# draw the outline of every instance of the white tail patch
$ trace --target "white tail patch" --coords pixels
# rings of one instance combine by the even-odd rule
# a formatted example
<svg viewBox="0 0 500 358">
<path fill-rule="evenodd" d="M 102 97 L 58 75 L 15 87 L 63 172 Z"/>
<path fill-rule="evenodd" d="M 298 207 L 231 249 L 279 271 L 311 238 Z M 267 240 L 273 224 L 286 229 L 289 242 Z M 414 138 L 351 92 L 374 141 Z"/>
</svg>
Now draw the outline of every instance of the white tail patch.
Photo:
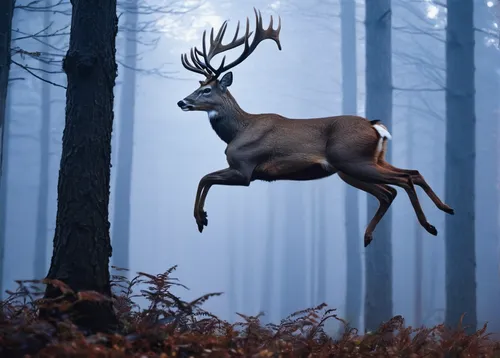
<svg viewBox="0 0 500 358">
<path fill-rule="evenodd" d="M 392 137 L 390 133 L 386 127 L 382 124 L 378 123 L 373 125 L 373 128 L 378 132 L 381 137 L 381 139 L 386 138 L 390 140 L 392 139 Z"/>
<path fill-rule="evenodd" d="M 377 131 L 380 136 L 379 140 L 377 144 L 377 147 L 375 155 L 377 158 L 380 153 L 381 153 L 383 148 L 383 144 L 385 140 L 390 140 L 393 138 L 388 130 L 383 124 L 378 123 L 373 125 L 373 128 Z"/>
</svg>

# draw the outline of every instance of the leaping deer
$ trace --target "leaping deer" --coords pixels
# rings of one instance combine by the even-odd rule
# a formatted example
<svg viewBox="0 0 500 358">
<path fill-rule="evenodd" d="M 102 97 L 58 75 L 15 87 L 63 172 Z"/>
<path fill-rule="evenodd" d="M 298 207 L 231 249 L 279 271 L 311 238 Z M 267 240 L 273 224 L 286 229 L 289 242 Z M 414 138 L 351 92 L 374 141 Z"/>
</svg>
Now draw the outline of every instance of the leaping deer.
<svg viewBox="0 0 500 358">
<path fill-rule="evenodd" d="M 214 185 L 249 186 L 253 180 L 271 181 L 282 180 L 304 181 L 325 178 L 337 173 L 343 181 L 376 197 L 381 204 L 364 232 L 364 247 L 368 246 L 372 240 L 372 233 L 397 195 L 397 191 L 388 185 L 393 185 L 403 188 L 409 197 L 419 222 L 430 234 L 437 235 L 437 229 L 427 221 L 415 192 L 414 183 L 422 188 L 439 209 L 449 214 L 454 214 L 453 209 L 441 201 L 417 170 L 401 169 L 390 165 L 385 159 L 387 141 L 391 136 L 386 127 L 378 121 L 352 115 L 345 115 L 303 120 L 287 118 L 273 113 L 251 114 L 244 111 L 228 90 L 233 81 L 233 72 L 227 72 L 219 79 L 220 75 L 244 61 L 256 48 L 259 43 L 267 39 L 274 41 L 281 51 L 279 35 L 281 28 L 281 17 L 277 29 L 273 29 L 273 16 L 267 29 L 262 27 L 262 14 L 255 9 L 256 29 L 251 44 L 249 39 L 253 32 L 249 32 L 249 19 L 246 20 L 246 33 L 238 39 L 239 21 L 233 40 L 227 44 L 221 44 L 228 24 L 225 20 L 214 39 L 213 27 L 210 36 L 210 46 L 208 50 L 205 42 L 206 30 L 203 34 L 201 51 L 195 47 L 191 49 L 189 59 L 186 53 L 180 56 L 185 69 L 205 76 L 198 89 L 176 104 L 184 111 L 207 111 L 212 129 L 227 145 L 225 152 L 229 167 L 206 175 L 199 181 L 194 208 L 194 215 L 200 234 L 208 223 L 204 205 L 209 189 Z M 243 45 L 242 54 L 234 61 L 226 65 L 224 56 L 218 69 L 212 66 L 211 60 L 217 55 Z"/>
</svg>

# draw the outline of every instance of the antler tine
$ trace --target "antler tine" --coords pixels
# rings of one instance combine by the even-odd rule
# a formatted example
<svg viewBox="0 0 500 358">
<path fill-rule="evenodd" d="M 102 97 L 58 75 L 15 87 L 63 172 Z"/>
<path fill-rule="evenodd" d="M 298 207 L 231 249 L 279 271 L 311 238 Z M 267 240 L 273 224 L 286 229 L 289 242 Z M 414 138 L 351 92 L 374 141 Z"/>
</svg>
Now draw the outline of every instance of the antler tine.
<svg viewBox="0 0 500 358">
<path fill-rule="evenodd" d="M 201 55 L 203 56 L 204 60 L 204 64 L 209 71 L 215 74 L 216 72 L 215 68 L 212 67 L 210 63 L 211 56 L 210 58 L 208 54 L 207 55 L 206 42 L 206 29 L 203 33 L 202 40 L 202 51 Z M 209 51 L 211 52 L 211 48 Z"/>
<path fill-rule="evenodd" d="M 191 48 L 190 55 L 191 59 L 195 67 L 196 67 L 201 70 L 205 70 L 205 68 L 204 64 L 199 58 L 196 52 L 196 48 L 192 49 Z"/>
<path fill-rule="evenodd" d="M 263 21 L 261 12 L 254 8 L 254 12 L 256 25 L 255 33 L 251 44 L 249 44 L 249 38 L 251 34 L 249 31 L 249 19 L 247 16 L 246 25 L 246 32 L 243 38 L 244 42 L 244 49 L 241 55 L 237 59 L 226 66 L 220 67 L 215 74 L 217 76 L 223 72 L 228 70 L 234 67 L 239 64 L 243 61 L 255 50 L 259 43 L 267 39 L 273 40 L 277 45 L 279 50 L 282 50 L 281 44 L 279 38 L 281 27 L 281 18 L 279 17 L 278 27 L 275 31 L 273 28 L 273 17 L 271 16 L 270 24 L 266 30 L 263 26 Z"/>
<path fill-rule="evenodd" d="M 205 72 L 195 64 L 194 66 L 190 64 L 190 63 L 188 59 L 187 54 L 181 54 L 181 62 L 184 67 L 188 70 L 193 72 L 205 75 Z"/>
</svg>

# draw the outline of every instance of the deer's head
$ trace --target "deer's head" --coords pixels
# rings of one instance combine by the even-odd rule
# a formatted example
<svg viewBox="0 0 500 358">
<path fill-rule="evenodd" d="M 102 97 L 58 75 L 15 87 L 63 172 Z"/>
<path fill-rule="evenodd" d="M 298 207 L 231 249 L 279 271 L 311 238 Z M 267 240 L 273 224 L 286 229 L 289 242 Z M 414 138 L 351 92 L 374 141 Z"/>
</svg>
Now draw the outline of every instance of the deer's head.
<svg viewBox="0 0 500 358">
<path fill-rule="evenodd" d="M 210 47 L 207 52 L 206 39 L 206 29 L 203 33 L 202 42 L 202 52 L 195 47 L 190 50 L 190 61 L 187 54 L 181 55 L 181 61 L 184 67 L 188 70 L 205 76 L 205 80 L 200 81 L 200 86 L 192 93 L 176 104 L 184 111 L 216 111 L 222 106 L 233 100 L 227 88 L 233 83 L 233 77 L 232 72 L 227 71 L 240 63 L 250 55 L 261 41 L 268 39 L 274 40 L 281 51 L 281 45 L 279 39 L 279 34 L 281 27 L 281 18 L 276 30 L 273 29 L 273 19 L 271 15 L 270 26 L 265 30 L 262 25 L 262 14 L 254 8 L 256 23 L 256 29 L 251 45 L 248 38 L 254 33 L 249 31 L 249 20 L 247 17 L 246 26 L 246 33 L 238 39 L 238 35 L 240 23 L 238 22 L 237 29 L 232 41 L 227 44 L 222 44 L 223 37 L 227 28 L 227 21 L 224 22 L 214 40 L 214 28 L 211 29 L 210 38 Z M 210 62 L 214 56 L 240 46 L 245 45 L 242 54 L 234 61 L 225 66 L 225 55 L 218 68 L 213 67 Z M 226 73 L 219 80 L 219 75 Z"/>
</svg>

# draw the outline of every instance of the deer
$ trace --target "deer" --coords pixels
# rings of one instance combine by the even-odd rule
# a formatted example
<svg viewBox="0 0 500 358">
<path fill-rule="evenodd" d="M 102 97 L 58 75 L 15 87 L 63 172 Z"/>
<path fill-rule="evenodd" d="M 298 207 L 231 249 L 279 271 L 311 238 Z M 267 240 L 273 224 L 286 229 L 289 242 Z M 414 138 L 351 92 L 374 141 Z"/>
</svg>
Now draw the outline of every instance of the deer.
<svg viewBox="0 0 500 358">
<path fill-rule="evenodd" d="M 283 180 L 296 181 L 306 181 L 322 179 L 337 174 L 346 183 L 375 197 L 379 203 L 378 209 L 365 229 L 364 238 L 364 248 L 371 243 L 376 226 L 386 213 L 397 195 L 397 190 L 391 186 L 401 187 L 407 193 L 419 223 L 431 235 L 437 236 L 437 229 L 428 222 L 419 202 L 414 184 L 419 186 L 440 210 L 452 215 L 455 211 L 440 199 L 417 170 L 396 168 L 386 161 L 387 142 L 393 138 L 386 126 L 378 119 L 372 120 L 354 115 L 342 115 L 318 118 L 294 119 L 273 113 L 252 114 L 243 110 L 228 89 L 233 81 L 233 74 L 230 70 L 249 57 L 262 41 L 271 40 L 282 50 L 280 41 L 281 17 L 278 17 L 278 27 L 274 29 L 272 15 L 267 30 L 263 26 L 262 13 L 254 8 L 256 26 L 254 31 L 250 31 L 249 18 L 246 18 L 246 32 L 239 38 L 240 21 L 238 21 L 234 37 L 228 44 L 222 44 L 227 27 L 227 20 L 223 22 L 215 37 L 212 26 L 208 50 L 206 43 L 206 29 L 202 36 L 202 50 L 194 47 L 187 53 L 181 54 L 181 62 L 184 68 L 205 77 L 195 91 L 177 103 L 182 111 L 206 111 L 212 128 L 221 140 L 227 144 L 225 151 L 228 167 L 205 175 L 199 181 L 194 204 L 194 217 L 200 233 L 208 226 L 207 213 L 204 208 L 208 192 L 213 185 L 236 186 L 249 186 L 255 180 L 270 182 Z M 227 65 L 225 54 L 218 67 L 210 63 L 215 56 L 242 46 L 241 55 Z"/>
</svg>

